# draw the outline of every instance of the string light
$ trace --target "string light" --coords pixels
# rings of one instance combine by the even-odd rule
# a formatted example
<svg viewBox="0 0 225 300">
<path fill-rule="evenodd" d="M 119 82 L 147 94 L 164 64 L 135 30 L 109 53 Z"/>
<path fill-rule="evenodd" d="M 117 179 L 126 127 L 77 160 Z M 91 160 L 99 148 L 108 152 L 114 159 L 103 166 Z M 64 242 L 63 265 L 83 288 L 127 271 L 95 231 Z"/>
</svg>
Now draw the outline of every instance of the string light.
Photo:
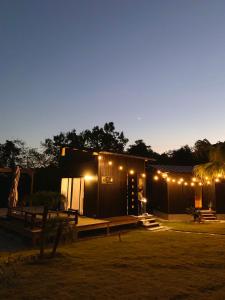
<svg viewBox="0 0 225 300">
<path fill-rule="evenodd" d="M 161 177 L 157 176 L 157 175 L 153 177 L 155 179 L 153 180 L 158 180 L 161 178 L 165 180 L 167 181 L 165 182 L 171 182 L 176 183 L 179 185 L 183 184 L 185 186 L 189 186 L 189 185 L 193 187 L 197 184 L 200 186 L 209 185 L 213 184 L 213 182 L 215 182 L 217 183 L 221 181 L 221 179 L 225 179 L 225 175 L 219 174 L 218 173 L 217 178 L 215 178 L 212 180 L 211 181 L 209 176 L 205 176 L 204 181 L 199 181 L 201 180 L 196 177 L 192 177 L 189 183 L 189 179 L 188 181 L 185 181 L 185 179 L 181 177 L 182 178 L 177 179 L 169 176 L 169 174 L 165 172 L 164 173 L 158 170 L 157 169 L 157 174 L 161 175 Z"/>
</svg>

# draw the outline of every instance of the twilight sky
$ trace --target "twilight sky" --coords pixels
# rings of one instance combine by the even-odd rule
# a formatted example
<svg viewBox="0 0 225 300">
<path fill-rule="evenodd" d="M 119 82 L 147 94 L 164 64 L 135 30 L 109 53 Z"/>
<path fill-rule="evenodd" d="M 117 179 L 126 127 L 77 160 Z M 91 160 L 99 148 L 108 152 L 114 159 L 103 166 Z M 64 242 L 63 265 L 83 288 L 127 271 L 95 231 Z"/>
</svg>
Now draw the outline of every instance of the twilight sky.
<svg viewBox="0 0 225 300">
<path fill-rule="evenodd" d="M 62 0 L 0 0 L 0 142 L 14 138 L 21 138 L 31 146 L 39 146 L 40 141 L 57 133 L 75 128 L 79 131 L 110 121 L 114 122 L 118 131 L 123 130 L 131 143 L 141 138 L 156 151 L 163 151 L 176 148 L 186 144 L 192 145 L 197 139 L 208 138 L 212 143 L 225 138 L 225 0 Z"/>
</svg>

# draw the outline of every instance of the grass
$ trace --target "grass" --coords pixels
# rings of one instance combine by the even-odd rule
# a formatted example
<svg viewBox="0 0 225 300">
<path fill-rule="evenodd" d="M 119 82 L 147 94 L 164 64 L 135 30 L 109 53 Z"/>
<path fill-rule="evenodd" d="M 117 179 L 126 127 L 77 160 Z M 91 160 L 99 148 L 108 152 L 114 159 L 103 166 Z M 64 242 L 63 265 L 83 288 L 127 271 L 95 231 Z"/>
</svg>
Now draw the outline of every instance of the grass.
<svg viewBox="0 0 225 300">
<path fill-rule="evenodd" d="M 122 243 L 117 236 L 104 237 L 82 241 L 60 247 L 58 256 L 54 260 L 46 259 L 42 262 L 38 261 L 21 261 L 10 265 L 4 269 L 6 280 L 1 279 L 0 288 L 0 299 L 21 299 L 25 300 L 34 299 L 130 299 L 168 299 L 172 300 L 183 299 L 225 299 L 225 236 L 198 235 L 194 233 L 187 234 L 180 232 L 167 231 L 163 232 L 150 232 L 142 230 L 135 230 L 122 235 Z M 174 228 L 186 228 L 191 224 L 173 223 Z M 222 231 L 222 225 L 225 232 L 225 224 L 212 224 L 215 230 Z M 199 231 L 209 225 L 196 224 L 194 228 Z M 28 255 L 29 251 L 22 250 L 15 255 Z"/>
<path fill-rule="evenodd" d="M 225 235 L 225 223 L 209 223 L 211 222 L 201 224 L 192 222 L 168 222 L 164 224 L 175 230 L 193 232 L 197 232 L 214 234 L 218 234 Z"/>
</svg>

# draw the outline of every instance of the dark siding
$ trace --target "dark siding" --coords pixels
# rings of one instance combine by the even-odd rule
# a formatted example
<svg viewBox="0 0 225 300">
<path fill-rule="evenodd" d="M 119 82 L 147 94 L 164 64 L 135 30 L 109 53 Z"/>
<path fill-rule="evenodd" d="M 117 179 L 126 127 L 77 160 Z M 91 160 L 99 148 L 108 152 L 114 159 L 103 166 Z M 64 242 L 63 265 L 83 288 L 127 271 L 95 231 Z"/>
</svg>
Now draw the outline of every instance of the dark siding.
<svg viewBox="0 0 225 300">
<path fill-rule="evenodd" d="M 103 154 L 99 164 L 100 171 L 99 174 L 100 194 L 99 195 L 99 216 L 102 217 L 118 216 L 127 214 L 127 174 L 132 168 L 135 172 L 135 174 L 140 174 L 144 172 L 144 160 L 118 156 L 113 155 Z M 109 176 L 113 178 L 113 184 L 102 184 L 102 176 Z M 124 167 L 122 171 L 118 169 L 120 165 Z M 112 166 L 107 165 L 109 161 L 112 161 Z M 135 201 L 137 202 L 137 196 Z"/>
<path fill-rule="evenodd" d="M 209 209 L 210 203 L 212 204 L 212 208 L 215 209 L 215 186 L 213 185 L 205 185 L 207 186 L 203 186 L 202 191 L 202 209 Z"/>
<path fill-rule="evenodd" d="M 167 188 L 167 184 L 166 182 L 161 180 L 157 181 L 152 180 L 152 177 L 147 183 L 147 192 L 148 204 L 149 210 L 157 210 L 166 213 L 168 213 L 168 201 Z"/>
<path fill-rule="evenodd" d="M 219 183 L 218 182 L 215 186 L 216 202 L 216 212 L 219 213 L 223 213 L 224 215 L 225 211 L 225 183 L 223 182 Z"/>
<path fill-rule="evenodd" d="M 98 183 L 97 181 L 93 182 L 94 181 L 88 182 L 86 180 L 84 190 L 84 215 L 90 217 L 97 217 L 97 201 L 98 187 Z"/>
<path fill-rule="evenodd" d="M 83 176 L 88 173 L 88 174 L 97 175 L 98 163 L 97 156 L 94 155 L 88 152 L 78 151 L 73 150 L 73 151 L 68 152 L 66 156 L 61 157 L 60 166 L 61 173 L 61 177 L 68 178 L 82 177 Z"/>
<path fill-rule="evenodd" d="M 170 214 L 182 214 L 186 213 L 186 209 L 192 207 L 190 206 L 194 207 L 195 196 L 195 192 L 193 187 L 189 186 L 175 184 L 169 182 L 168 184 L 167 182 L 168 188 L 168 189 L 169 209 L 168 210 Z"/>
</svg>

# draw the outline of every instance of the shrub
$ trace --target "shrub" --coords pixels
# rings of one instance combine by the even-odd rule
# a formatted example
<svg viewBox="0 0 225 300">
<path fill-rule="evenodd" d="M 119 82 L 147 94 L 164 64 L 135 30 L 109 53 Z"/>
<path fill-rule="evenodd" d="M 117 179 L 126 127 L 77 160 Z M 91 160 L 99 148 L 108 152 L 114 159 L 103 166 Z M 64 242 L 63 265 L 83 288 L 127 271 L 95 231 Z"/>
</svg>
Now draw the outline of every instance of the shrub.
<svg viewBox="0 0 225 300">
<path fill-rule="evenodd" d="M 30 205 L 35 206 L 46 206 L 50 209 L 58 209 L 64 207 L 64 203 L 66 199 L 62 194 L 56 192 L 48 191 L 41 191 L 36 193 L 35 193 L 28 196 L 27 200 Z"/>
</svg>

